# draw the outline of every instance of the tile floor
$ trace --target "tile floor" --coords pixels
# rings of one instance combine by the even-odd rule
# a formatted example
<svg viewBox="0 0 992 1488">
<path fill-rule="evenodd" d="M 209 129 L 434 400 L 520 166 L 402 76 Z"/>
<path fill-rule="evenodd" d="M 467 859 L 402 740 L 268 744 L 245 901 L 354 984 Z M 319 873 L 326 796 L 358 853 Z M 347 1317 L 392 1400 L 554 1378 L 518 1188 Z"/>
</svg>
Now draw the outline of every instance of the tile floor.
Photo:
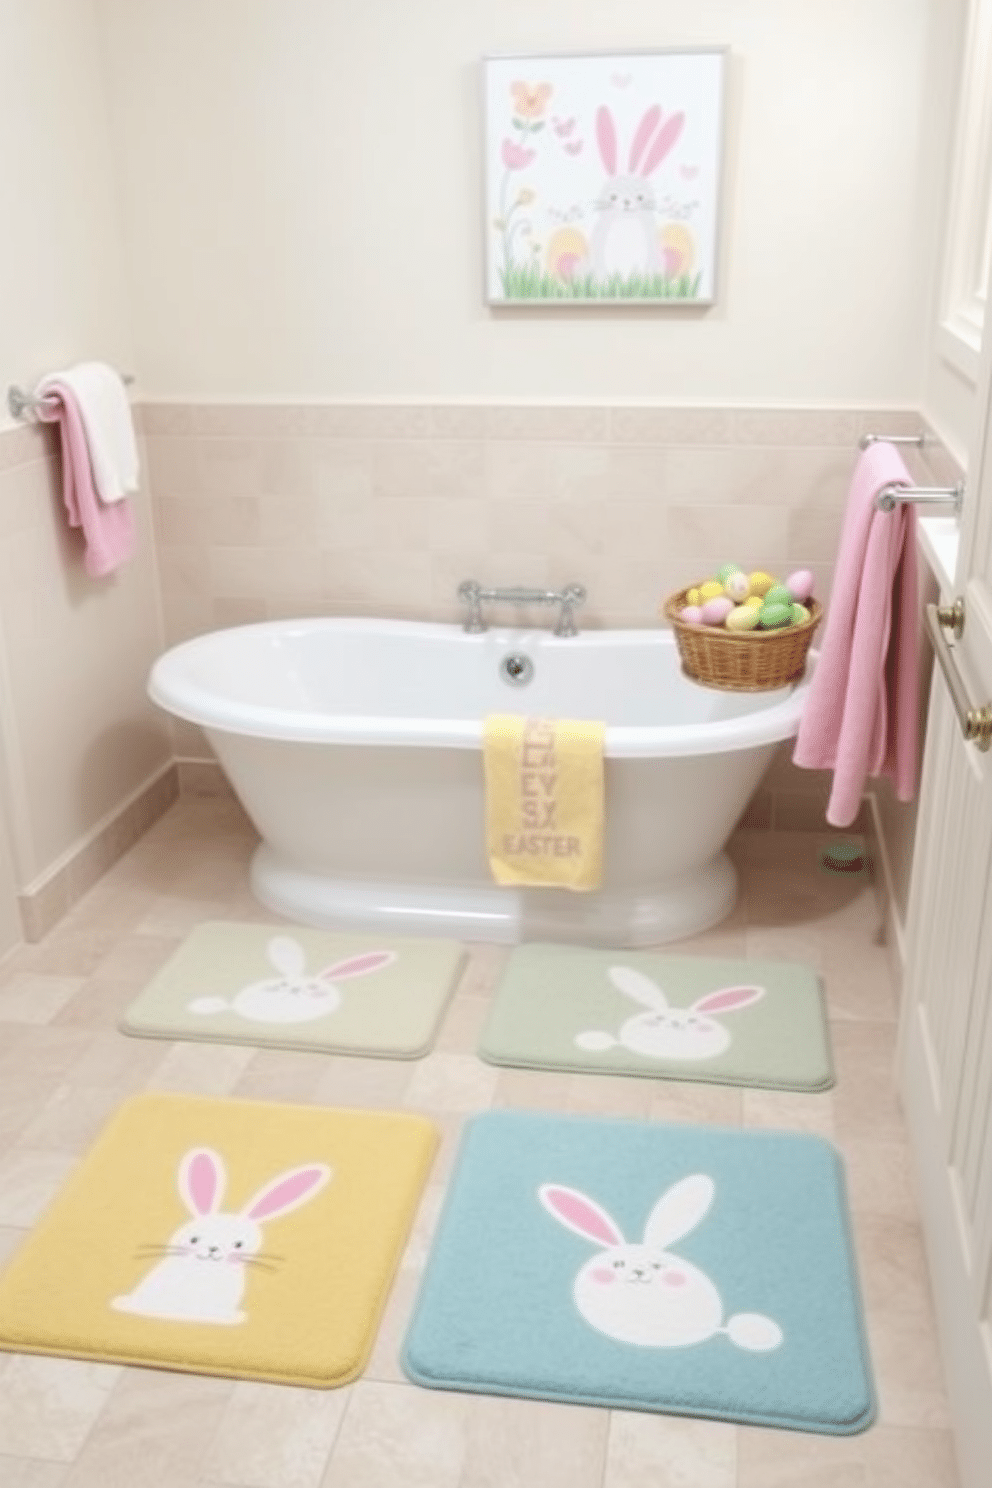
<svg viewBox="0 0 992 1488">
<path fill-rule="evenodd" d="M 0 966 L 0 1261 L 13 1251 L 118 1102 L 139 1090 L 156 1089 L 421 1110 L 437 1119 L 445 1138 L 370 1361 L 363 1378 L 340 1391 L 325 1392 L 38 1357 L 0 1355 L 0 1488 L 498 1488 L 954 1488 L 957 1478 L 904 1128 L 891 1080 L 896 1010 L 871 884 L 829 879 L 815 867 L 815 839 L 800 835 L 743 834 L 734 844 L 742 874 L 742 901 L 729 921 L 678 950 L 804 959 L 818 967 L 827 990 L 838 1079 L 830 1094 L 798 1095 L 646 1080 L 496 1070 L 472 1054 L 504 950 L 475 945 L 433 1053 L 416 1062 L 379 1061 L 129 1038 L 115 1031 L 118 1015 L 194 924 L 205 918 L 270 918 L 250 899 L 245 872 L 252 835 L 233 801 L 184 797 L 41 943 L 18 950 Z M 845 1156 L 873 1359 L 881 1401 L 879 1422 L 863 1435 L 845 1439 L 651 1415 L 422 1390 L 404 1381 L 397 1356 L 463 1119 L 491 1106 L 521 1106 L 651 1119 L 810 1129 L 834 1139 Z"/>
</svg>

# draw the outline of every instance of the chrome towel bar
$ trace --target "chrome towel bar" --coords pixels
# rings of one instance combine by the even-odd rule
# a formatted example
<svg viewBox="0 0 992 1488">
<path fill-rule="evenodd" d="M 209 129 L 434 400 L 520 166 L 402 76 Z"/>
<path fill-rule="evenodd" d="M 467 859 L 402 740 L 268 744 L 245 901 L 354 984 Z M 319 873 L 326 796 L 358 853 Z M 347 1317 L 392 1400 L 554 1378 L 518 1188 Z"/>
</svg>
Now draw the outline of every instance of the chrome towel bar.
<svg viewBox="0 0 992 1488">
<path fill-rule="evenodd" d="M 863 450 L 867 449 L 871 444 L 878 442 L 884 442 L 896 445 L 914 445 L 922 449 L 934 437 L 925 432 L 910 435 L 884 435 L 872 433 L 865 434 L 859 441 L 859 447 Z"/>
<path fill-rule="evenodd" d="M 11 385 L 8 389 L 7 396 L 7 406 L 10 413 L 16 420 L 25 420 L 35 415 L 44 404 L 44 397 L 39 397 L 15 385 Z M 136 380 L 132 374 L 122 374 L 122 379 L 125 384 L 131 384 Z"/>
<path fill-rule="evenodd" d="M 956 638 L 960 638 L 964 628 L 965 618 L 964 600 L 960 596 L 952 606 L 938 606 L 930 602 L 926 607 L 926 618 L 935 653 L 954 705 L 964 738 L 985 753 L 992 745 L 992 705 L 977 708 L 973 706 L 955 663 L 952 649 L 948 644 L 944 631 L 945 627 L 952 629 Z"/>
<path fill-rule="evenodd" d="M 964 483 L 960 482 L 951 487 L 926 487 L 908 486 L 892 483 L 882 487 L 877 493 L 875 499 L 876 508 L 881 511 L 890 512 L 898 505 L 907 504 L 953 504 L 956 515 L 960 513 L 964 495 Z"/>
</svg>

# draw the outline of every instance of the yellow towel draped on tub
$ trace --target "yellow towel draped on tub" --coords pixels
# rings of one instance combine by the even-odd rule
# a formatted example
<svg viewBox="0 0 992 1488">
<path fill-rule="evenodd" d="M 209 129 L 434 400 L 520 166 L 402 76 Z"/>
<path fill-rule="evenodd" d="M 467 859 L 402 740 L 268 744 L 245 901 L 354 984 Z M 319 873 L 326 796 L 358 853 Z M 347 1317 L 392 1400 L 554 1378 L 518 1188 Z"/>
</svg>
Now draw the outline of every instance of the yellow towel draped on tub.
<svg viewBox="0 0 992 1488">
<path fill-rule="evenodd" d="M 492 873 L 499 884 L 566 887 L 579 891 L 598 887 L 602 871 L 604 723 L 591 721 L 553 720 L 513 715 L 490 715 L 484 722 L 483 747 L 486 799 L 487 843 Z"/>
</svg>

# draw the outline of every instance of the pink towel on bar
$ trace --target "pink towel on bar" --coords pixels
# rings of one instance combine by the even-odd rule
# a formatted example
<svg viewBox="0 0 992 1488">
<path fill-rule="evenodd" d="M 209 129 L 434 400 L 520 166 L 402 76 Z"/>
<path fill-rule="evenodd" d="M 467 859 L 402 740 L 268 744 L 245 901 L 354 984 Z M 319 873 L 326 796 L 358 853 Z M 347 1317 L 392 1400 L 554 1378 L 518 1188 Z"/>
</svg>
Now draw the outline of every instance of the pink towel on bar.
<svg viewBox="0 0 992 1488">
<path fill-rule="evenodd" d="M 132 501 L 126 497 L 109 505 L 100 501 L 96 492 L 83 421 L 73 392 L 60 382 L 46 386 L 45 401 L 39 405 L 39 414 L 46 422 L 59 422 L 62 454 L 63 496 L 70 527 L 81 527 L 85 541 L 84 566 L 88 575 L 95 578 L 105 576 L 134 555 L 136 538 Z"/>
<path fill-rule="evenodd" d="M 887 513 L 875 509 L 875 494 L 888 483 L 914 484 L 895 446 L 876 441 L 861 455 L 853 475 L 818 662 L 800 724 L 793 759 L 798 766 L 835 771 L 825 818 L 834 826 L 847 827 L 856 818 L 867 776 L 891 777 L 899 800 L 911 800 L 916 788 L 919 720 L 919 612 L 915 506 L 904 504 Z"/>
</svg>

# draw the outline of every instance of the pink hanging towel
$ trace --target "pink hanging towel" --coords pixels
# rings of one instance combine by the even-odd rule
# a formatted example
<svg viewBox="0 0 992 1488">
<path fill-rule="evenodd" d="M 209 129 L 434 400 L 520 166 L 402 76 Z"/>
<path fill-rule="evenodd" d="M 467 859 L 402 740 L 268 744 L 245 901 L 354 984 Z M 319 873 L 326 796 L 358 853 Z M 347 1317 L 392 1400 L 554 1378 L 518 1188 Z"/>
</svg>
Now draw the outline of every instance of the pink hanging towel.
<svg viewBox="0 0 992 1488">
<path fill-rule="evenodd" d="M 83 421 L 74 395 L 65 384 L 49 382 L 45 389 L 45 400 L 39 404 L 40 417 L 49 422 L 58 422 L 60 431 L 63 481 L 63 498 L 70 526 L 81 528 L 85 539 L 84 566 L 87 575 L 96 578 L 106 576 L 134 555 L 136 540 L 134 517 L 131 500 L 126 497 L 109 505 L 102 503 L 97 497 Z"/>
<path fill-rule="evenodd" d="M 861 456 L 853 474 L 819 659 L 799 727 L 793 760 L 800 767 L 835 771 L 825 819 L 836 827 L 850 826 L 857 814 L 868 776 L 892 778 L 899 800 L 910 800 L 915 792 L 918 766 L 919 695 L 919 609 L 915 506 L 903 503 L 890 512 L 876 511 L 875 496 L 889 483 L 914 484 L 895 446 L 875 441 Z"/>
</svg>

